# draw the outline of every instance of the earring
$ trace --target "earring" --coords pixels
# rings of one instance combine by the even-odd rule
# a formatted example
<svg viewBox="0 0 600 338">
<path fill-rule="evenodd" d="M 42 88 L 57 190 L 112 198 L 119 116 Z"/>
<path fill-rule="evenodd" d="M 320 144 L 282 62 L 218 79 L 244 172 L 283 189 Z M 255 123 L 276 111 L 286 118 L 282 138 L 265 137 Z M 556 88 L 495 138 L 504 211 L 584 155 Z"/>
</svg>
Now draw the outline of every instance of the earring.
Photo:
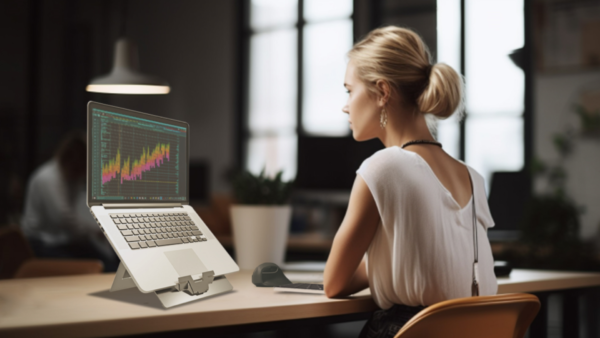
<svg viewBox="0 0 600 338">
<path fill-rule="evenodd" d="M 386 127 L 387 123 L 387 113 L 384 107 L 381 111 L 380 116 L 380 125 L 381 129 L 384 129 Z"/>
</svg>

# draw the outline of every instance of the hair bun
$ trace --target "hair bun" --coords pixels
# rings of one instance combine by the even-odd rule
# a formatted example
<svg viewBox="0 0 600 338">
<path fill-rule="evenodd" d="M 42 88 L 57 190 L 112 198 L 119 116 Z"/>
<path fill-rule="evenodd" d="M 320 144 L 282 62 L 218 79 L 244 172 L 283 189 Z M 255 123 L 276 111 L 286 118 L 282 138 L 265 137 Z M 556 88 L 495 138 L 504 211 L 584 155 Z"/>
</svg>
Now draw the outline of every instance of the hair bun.
<svg viewBox="0 0 600 338">
<path fill-rule="evenodd" d="M 426 114 L 432 114 L 441 119 L 447 118 L 453 114 L 456 110 L 462 111 L 462 101 L 464 89 L 464 83 L 462 78 L 453 68 L 446 64 L 442 63 L 438 63 L 430 66 L 429 72 L 429 82 L 421 94 L 417 99 L 416 103 L 420 112 Z"/>
</svg>

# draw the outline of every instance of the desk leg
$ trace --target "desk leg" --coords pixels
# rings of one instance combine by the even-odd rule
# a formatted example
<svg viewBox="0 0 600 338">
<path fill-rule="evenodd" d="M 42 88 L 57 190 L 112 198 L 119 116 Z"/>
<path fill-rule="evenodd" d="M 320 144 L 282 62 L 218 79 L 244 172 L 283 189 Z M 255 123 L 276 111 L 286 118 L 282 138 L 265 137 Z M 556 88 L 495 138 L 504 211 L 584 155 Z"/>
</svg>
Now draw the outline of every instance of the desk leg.
<svg viewBox="0 0 600 338">
<path fill-rule="evenodd" d="M 584 313 L 585 325 L 587 333 L 586 338 L 600 337 L 600 327 L 599 323 L 600 313 L 600 288 L 594 288 L 590 289 L 580 297 L 580 301 L 582 301 L 584 306 Z"/>
<path fill-rule="evenodd" d="M 575 338 L 579 337 L 579 300 L 580 292 L 577 290 L 572 290 L 568 291 L 562 292 L 563 296 L 562 327 L 562 336 Z"/>
<path fill-rule="evenodd" d="M 546 338 L 548 329 L 548 299 L 549 293 L 534 293 L 540 301 L 540 309 L 536 317 L 530 326 L 529 331 L 529 338 Z"/>
</svg>

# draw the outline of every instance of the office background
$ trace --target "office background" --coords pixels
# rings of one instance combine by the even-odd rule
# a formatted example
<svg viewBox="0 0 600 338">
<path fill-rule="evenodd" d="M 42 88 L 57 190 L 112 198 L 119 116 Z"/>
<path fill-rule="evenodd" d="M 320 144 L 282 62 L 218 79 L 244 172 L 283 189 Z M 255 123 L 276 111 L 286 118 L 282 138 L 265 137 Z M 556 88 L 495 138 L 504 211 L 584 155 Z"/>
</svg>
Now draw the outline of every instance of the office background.
<svg viewBox="0 0 600 338">
<path fill-rule="evenodd" d="M 51 158 L 61 138 L 73 129 L 85 129 L 85 109 L 87 101 L 92 100 L 186 121 L 191 125 L 191 160 L 202 167 L 201 205 L 210 205 L 210 196 L 229 194 L 231 173 L 247 166 L 249 155 L 247 143 L 253 134 L 248 126 L 250 73 L 249 46 L 252 33 L 249 16 L 250 2 L 244 1 L 102 1 L 9 1 L 1 2 L 0 34 L 3 48 L 0 57 L 0 78 L 3 82 L 0 94 L 0 142 L 2 199 L 0 205 L 0 226 L 18 225 L 21 216 L 27 180 L 35 169 Z M 564 48 L 584 48 L 590 39 L 570 47 L 559 44 L 570 36 L 561 31 L 560 20 L 587 27 L 588 35 L 597 32 L 598 6 L 595 1 L 526 1 L 523 17 L 525 47 L 522 56 L 524 60 L 523 106 L 522 165 L 517 171 L 528 173 L 536 157 L 550 164 L 560 159 L 553 138 L 571 130 L 572 150 L 562 164 L 566 174 L 565 191 L 581 209 L 579 237 L 590 243 L 600 243 L 600 140 L 595 133 L 581 134 L 581 120 L 572 107 L 587 89 L 597 93 L 600 81 L 600 63 L 597 58 L 573 63 L 573 56 L 564 52 Z M 337 203 L 339 214 L 343 215 L 343 197 L 360 161 L 382 146 L 375 141 L 365 144 L 355 144 L 349 136 L 337 137 L 312 136 L 297 125 L 297 180 L 300 204 L 318 193 Z M 352 2 L 353 37 L 355 41 L 375 27 L 388 24 L 410 26 L 421 34 L 434 55 L 438 55 L 439 13 L 435 1 L 384 0 L 374 1 L 356 0 Z M 85 87 L 93 77 L 110 72 L 114 45 L 124 22 L 126 36 L 138 43 L 142 71 L 165 78 L 171 86 L 171 94 L 159 96 L 113 95 L 86 92 Z M 519 195 L 547 191 L 546 179 L 537 179 L 532 183 L 526 180 L 515 192 Z M 456 156 L 464 159 L 470 141 L 464 129 L 455 148 Z M 343 178 L 338 183 L 317 176 L 316 167 L 331 168 L 324 174 Z M 509 230 L 518 230 L 518 223 L 513 222 L 502 226 Z M 597 51 L 592 47 L 580 53 L 594 56 Z M 519 23 L 509 18 L 505 18 L 506 27 Z M 515 239 L 515 233 L 497 240 Z M 466 67 L 464 59 L 456 68 Z M 470 1 L 461 1 L 468 8 Z M 590 13 L 581 15 L 582 8 Z"/>
<path fill-rule="evenodd" d="M 192 175 L 197 178 L 193 188 L 195 207 L 213 230 L 227 237 L 227 222 L 223 220 L 231 191 L 230 176 L 239 169 L 265 162 L 264 153 L 253 156 L 247 144 L 252 137 L 261 137 L 250 128 L 251 38 L 261 30 L 251 26 L 250 0 L 197 1 L 193 0 L 88 0 L 3 0 L 0 4 L 0 148 L 0 228 L 18 227 L 23 213 L 27 183 L 35 169 L 51 158 L 63 137 L 73 130 L 85 130 L 87 101 L 91 100 L 190 122 Z M 571 206 L 576 206 L 579 230 L 573 235 L 593 251 L 584 251 L 588 260 L 582 265 L 575 261 L 552 267 L 559 260 L 520 260 L 527 267 L 600 269 L 597 259 L 600 246 L 600 56 L 598 40 L 600 33 L 600 6 L 596 0 L 523 0 L 524 9 L 518 17 L 480 16 L 508 29 L 521 25 L 523 48 L 516 59 L 522 66 L 521 80 L 508 86 L 521 88 L 522 99 L 512 101 L 517 109 L 507 113 L 519 123 L 518 136 L 504 133 L 501 127 L 495 130 L 507 138 L 520 154 L 509 153 L 516 162 L 496 171 L 508 172 L 492 183 L 492 169 L 487 174 L 490 204 L 500 232 L 489 233 L 498 257 L 523 259 L 501 253 L 519 240 L 524 209 L 530 196 L 550 193 L 562 183 Z M 281 152 L 296 172 L 297 190 L 293 199 L 294 207 L 293 232 L 318 231 L 320 239 L 332 237 L 343 215 L 351 181 L 360 162 L 382 146 L 376 141 L 357 144 L 347 134 L 335 137 L 310 134 L 300 118 L 307 106 L 299 97 L 308 95 L 297 77 L 290 110 L 296 118 L 292 122 L 293 154 Z M 440 41 L 446 39 L 448 31 L 439 29 L 442 17 L 458 15 L 458 38 L 453 46 L 462 53 L 450 59 L 455 67 L 465 73 L 469 85 L 469 19 L 478 18 L 469 8 L 475 4 L 500 5 L 504 0 L 352 0 L 352 38 L 355 42 L 375 27 L 392 24 L 413 28 L 424 38 L 434 57 L 441 57 Z M 114 45 L 124 26 L 125 35 L 138 44 L 142 72 L 166 79 L 172 88 L 170 94 L 153 96 L 99 94 L 86 92 L 85 88 L 92 78 L 108 73 L 112 66 Z M 445 149 L 470 164 L 468 145 L 487 141 L 470 142 L 468 123 L 442 126 L 446 133 Z M 543 218 L 529 230 L 525 246 L 551 247 L 556 234 Z M 295 252 L 295 259 L 313 258 L 325 259 L 328 251 L 322 247 L 316 254 Z M 507 96 L 503 88 L 478 86 L 499 101 Z M 530 172 L 543 162 L 550 174 L 531 179 Z M 576 105 L 587 105 L 590 115 L 578 115 Z M 330 112 L 339 115 L 344 102 L 343 97 Z M 278 136 L 282 128 L 272 128 L 266 135 Z M 476 115 L 467 105 L 468 120 Z M 439 11 L 447 3 L 459 5 Z M 505 156 L 495 156 L 502 167 Z M 295 20 L 294 25 L 311 23 Z M 508 53 L 500 56 L 508 63 Z M 490 59 L 489 68 L 498 66 Z M 354 334 L 359 325 L 348 329 Z M 341 77 L 337 86 L 343 91 Z"/>
</svg>

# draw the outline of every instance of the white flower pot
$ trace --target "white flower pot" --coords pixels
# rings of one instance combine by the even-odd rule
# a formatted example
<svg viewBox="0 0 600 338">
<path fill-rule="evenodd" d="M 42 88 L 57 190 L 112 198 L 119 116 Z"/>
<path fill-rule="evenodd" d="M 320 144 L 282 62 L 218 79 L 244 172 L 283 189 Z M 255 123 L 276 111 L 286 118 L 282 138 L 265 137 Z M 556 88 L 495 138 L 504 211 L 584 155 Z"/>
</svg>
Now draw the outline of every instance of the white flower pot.
<svg viewBox="0 0 600 338">
<path fill-rule="evenodd" d="M 253 270 L 259 265 L 266 262 L 272 262 L 281 266 L 283 263 L 290 226 L 292 209 L 290 205 L 278 205 L 274 206 L 268 205 L 233 205 L 230 209 L 236 260 L 241 270 Z"/>
</svg>

